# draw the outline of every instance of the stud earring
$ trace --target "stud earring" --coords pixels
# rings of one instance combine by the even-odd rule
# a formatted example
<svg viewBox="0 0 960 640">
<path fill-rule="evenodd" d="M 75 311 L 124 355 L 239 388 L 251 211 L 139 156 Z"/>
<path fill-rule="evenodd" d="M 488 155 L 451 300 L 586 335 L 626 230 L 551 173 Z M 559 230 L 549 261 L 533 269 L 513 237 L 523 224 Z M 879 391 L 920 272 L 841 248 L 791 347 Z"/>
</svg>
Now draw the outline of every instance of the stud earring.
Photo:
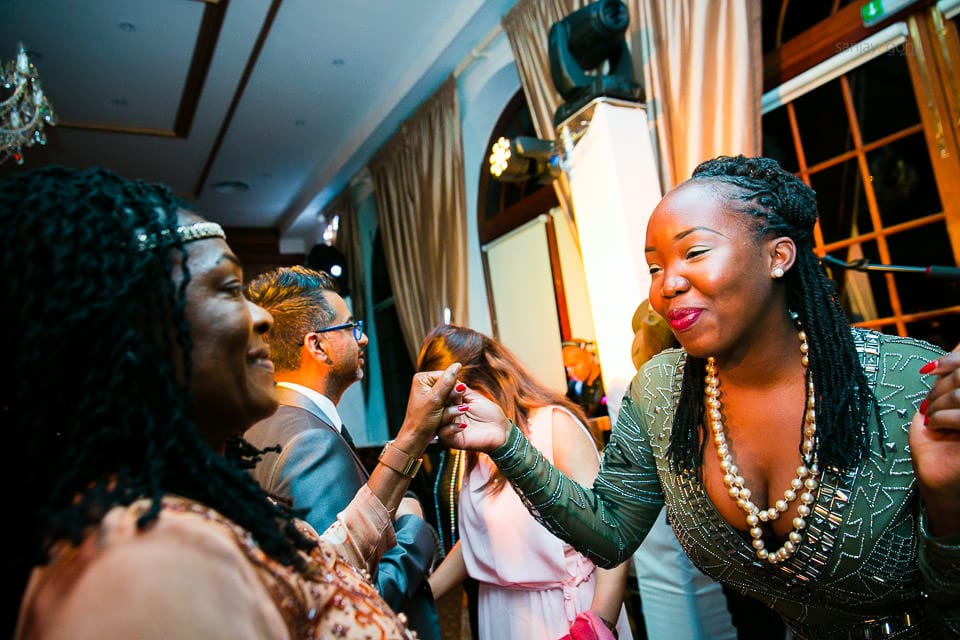
<svg viewBox="0 0 960 640">
<path fill-rule="evenodd" d="M 784 270 L 779 266 L 772 269 L 771 275 L 773 279 L 778 279 L 782 278 L 785 274 Z"/>
</svg>

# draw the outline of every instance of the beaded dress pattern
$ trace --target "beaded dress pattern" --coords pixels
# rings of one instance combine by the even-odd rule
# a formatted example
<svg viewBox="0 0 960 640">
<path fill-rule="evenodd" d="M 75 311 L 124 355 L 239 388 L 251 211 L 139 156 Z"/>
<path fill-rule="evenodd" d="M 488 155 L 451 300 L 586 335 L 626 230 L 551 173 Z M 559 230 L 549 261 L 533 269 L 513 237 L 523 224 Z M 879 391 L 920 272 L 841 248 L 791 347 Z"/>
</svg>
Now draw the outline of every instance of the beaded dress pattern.
<svg viewBox="0 0 960 640">
<path fill-rule="evenodd" d="M 268 557 L 255 542 L 248 532 L 211 509 L 190 501 L 177 500 L 171 503 L 165 500 L 165 507 L 174 511 L 198 513 L 205 518 L 228 528 L 245 554 L 256 567 L 264 584 L 285 620 L 291 638 L 317 639 L 336 638 L 392 638 L 415 640 L 417 634 L 405 628 L 404 620 L 393 613 L 372 584 L 370 576 L 341 559 L 321 537 L 318 545 L 305 554 L 309 556 L 305 575 Z M 297 522 L 301 530 L 308 534 L 317 535 L 304 522 Z"/>
<path fill-rule="evenodd" d="M 216 561 L 250 565 L 254 581 L 262 584 L 264 590 L 237 583 L 223 586 L 245 606 L 237 616 L 243 620 L 235 626 L 262 638 L 314 639 L 363 638 L 382 640 L 416 640 L 416 634 L 406 628 L 404 616 L 393 612 L 381 598 L 366 573 L 346 562 L 335 552 L 336 545 L 320 535 L 315 548 L 300 552 L 307 568 L 300 572 L 268 557 L 256 543 L 249 532 L 211 508 L 194 501 L 174 496 L 166 496 L 160 516 L 168 521 L 179 520 L 175 530 L 193 532 L 181 538 L 188 545 L 198 535 L 207 540 L 214 538 L 235 546 L 239 551 Z M 61 541 L 53 550 L 50 563 L 39 574 L 25 600 L 23 623 L 16 637 L 43 637 L 46 632 L 45 606 L 56 606 L 57 595 L 64 596 L 87 567 L 112 548 L 133 544 L 142 536 L 157 535 L 151 527 L 140 533 L 133 523 L 149 509 L 150 500 L 140 500 L 127 507 L 114 507 L 97 530 L 92 530 L 78 546 Z M 278 627 L 266 624 L 259 612 L 271 610 L 280 615 Z M 307 536 L 317 537 L 316 532 L 306 524 L 297 522 Z M 233 576 L 245 574 L 227 571 L 222 574 Z M 200 624 L 193 632 L 202 633 Z"/>
</svg>

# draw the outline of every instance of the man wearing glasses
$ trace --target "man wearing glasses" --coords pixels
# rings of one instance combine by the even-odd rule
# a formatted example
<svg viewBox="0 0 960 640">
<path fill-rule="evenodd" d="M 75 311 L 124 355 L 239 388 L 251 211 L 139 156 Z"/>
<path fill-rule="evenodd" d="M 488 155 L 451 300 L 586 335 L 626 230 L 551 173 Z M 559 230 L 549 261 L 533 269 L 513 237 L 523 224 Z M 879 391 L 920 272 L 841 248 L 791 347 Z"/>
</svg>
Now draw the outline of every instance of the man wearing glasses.
<svg viewBox="0 0 960 640">
<path fill-rule="evenodd" d="M 352 437 L 344 426 L 336 406 L 347 389 L 363 377 L 364 356 L 368 340 L 363 331 L 363 320 L 355 320 L 330 275 L 303 267 L 283 267 L 257 277 L 247 287 L 248 298 L 271 313 L 275 322 L 268 336 L 280 405 L 278 412 L 249 429 L 244 437 L 259 449 L 280 445 L 279 453 L 266 453 L 252 471 L 257 482 L 273 495 L 292 499 L 294 507 L 308 510 L 303 518 L 319 531 L 327 529 L 365 483 L 368 475 L 353 447 Z M 424 640 L 439 640 L 440 634 L 435 604 L 425 578 L 435 555 L 436 539 L 415 499 L 405 498 L 394 520 L 397 544 L 382 557 L 375 581 L 385 601 L 396 611 L 406 614 L 411 628 Z M 383 455 L 391 454 L 393 461 L 403 463 L 404 454 L 388 443 Z M 420 465 L 408 465 L 412 477 Z"/>
</svg>

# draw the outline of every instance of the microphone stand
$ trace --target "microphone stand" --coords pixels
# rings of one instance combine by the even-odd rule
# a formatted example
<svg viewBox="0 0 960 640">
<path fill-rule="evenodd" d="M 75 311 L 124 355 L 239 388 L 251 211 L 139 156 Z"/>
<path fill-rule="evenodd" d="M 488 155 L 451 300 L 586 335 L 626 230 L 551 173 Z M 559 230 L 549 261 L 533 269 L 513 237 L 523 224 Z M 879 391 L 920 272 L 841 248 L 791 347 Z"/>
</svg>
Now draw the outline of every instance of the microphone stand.
<svg viewBox="0 0 960 640">
<path fill-rule="evenodd" d="M 859 259 L 848 262 L 843 261 L 830 255 L 824 255 L 821 259 L 821 264 L 852 270 L 919 274 L 927 277 L 941 279 L 960 279 L 960 268 L 944 266 L 927 266 L 875 265 L 864 259 Z"/>
</svg>

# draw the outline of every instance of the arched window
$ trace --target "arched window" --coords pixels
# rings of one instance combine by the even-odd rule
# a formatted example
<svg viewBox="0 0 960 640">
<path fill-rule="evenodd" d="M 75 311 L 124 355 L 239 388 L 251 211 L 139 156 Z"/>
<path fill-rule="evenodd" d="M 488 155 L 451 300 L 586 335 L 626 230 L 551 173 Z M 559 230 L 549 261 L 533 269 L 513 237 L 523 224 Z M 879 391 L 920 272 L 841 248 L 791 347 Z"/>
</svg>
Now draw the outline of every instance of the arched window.
<svg viewBox="0 0 960 640">
<path fill-rule="evenodd" d="M 478 193 L 478 233 L 481 246 L 518 227 L 558 204 L 556 193 L 551 185 L 541 185 L 531 181 L 520 183 L 501 182 L 491 177 L 487 154 L 482 160 Z M 510 139 L 519 136 L 537 136 L 523 92 L 521 88 L 511 99 L 503 111 L 495 126 L 485 149 L 488 155 L 493 143 L 501 137 Z"/>
</svg>

